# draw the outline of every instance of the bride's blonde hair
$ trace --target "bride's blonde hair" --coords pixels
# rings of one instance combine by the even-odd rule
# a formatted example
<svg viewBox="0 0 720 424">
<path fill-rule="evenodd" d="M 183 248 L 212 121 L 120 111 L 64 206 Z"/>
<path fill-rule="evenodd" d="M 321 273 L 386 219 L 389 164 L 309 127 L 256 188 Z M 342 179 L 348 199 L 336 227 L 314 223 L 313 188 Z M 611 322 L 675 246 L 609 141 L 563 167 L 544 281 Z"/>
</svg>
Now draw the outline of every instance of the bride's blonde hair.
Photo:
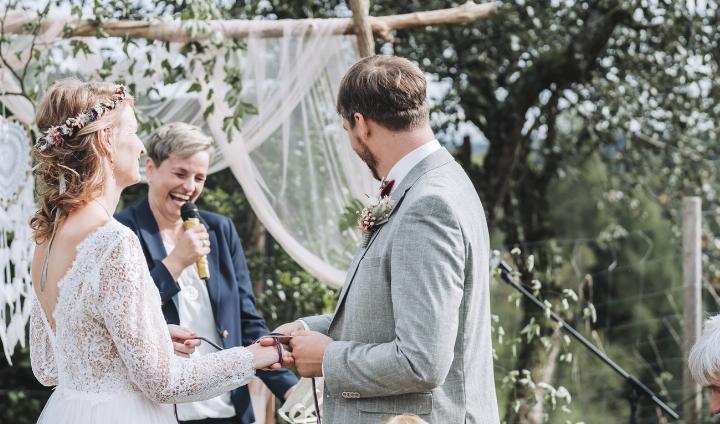
<svg viewBox="0 0 720 424">
<path fill-rule="evenodd" d="M 114 130 L 120 126 L 123 108 L 133 106 L 134 100 L 128 94 L 119 106 L 86 125 L 75 134 L 67 138 L 61 143 L 50 146 L 43 150 L 33 149 L 33 156 L 37 163 L 35 174 L 39 190 L 39 208 L 31 219 L 30 223 L 36 243 L 42 243 L 50 238 L 56 218 L 60 223 L 73 211 L 88 203 L 95 196 L 101 192 L 105 179 L 103 168 L 103 157 L 110 153 L 99 142 L 100 131 L 111 130 L 109 135 L 111 142 L 116 135 Z M 57 80 L 49 89 L 38 107 L 36 122 L 41 131 L 51 127 L 64 124 L 68 119 L 89 111 L 99 102 L 104 102 L 113 97 L 116 91 L 116 85 L 103 82 L 84 82 L 74 78 Z M 65 183 L 65 191 L 61 192 L 61 178 Z"/>
</svg>

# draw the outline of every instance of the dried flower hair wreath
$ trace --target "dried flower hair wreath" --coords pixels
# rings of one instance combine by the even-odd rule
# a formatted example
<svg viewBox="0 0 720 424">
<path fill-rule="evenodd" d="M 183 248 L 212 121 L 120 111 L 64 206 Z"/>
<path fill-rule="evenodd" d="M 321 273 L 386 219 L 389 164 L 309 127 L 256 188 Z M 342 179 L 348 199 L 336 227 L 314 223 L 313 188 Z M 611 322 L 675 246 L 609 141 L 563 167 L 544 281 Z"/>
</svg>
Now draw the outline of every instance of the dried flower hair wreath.
<svg viewBox="0 0 720 424">
<path fill-rule="evenodd" d="M 43 152 L 51 146 L 59 146 L 72 137 L 83 128 L 90 123 L 99 119 L 106 113 L 116 108 L 127 97 L 127 88 L 123 85 L 117 84 L 113 96 L 106 100 L 98 102 L 89 110 L 67 119 L 63 125 L 53 126 L 44 131 L 42 136 L 37 139 L 34 146 L 39 152 Z M 50 238 L 47 244 L 44 261 L 41 269 L 40 282 L 40 290 L 44 291 L 47 278 L 50 250 L 55 237 L 60 214 L 60 210 L 55 207 L 55 218 L 53 222 L 53 230 Z M 67 188 L 64 173 L 60 172 L 58 178 L 58 190 L 59 194 L 63 194 Z M 98 202 L 103 209 L 105 208 Z"/>
<path fill-rule="evenodd" d="M 83 128 L 90 123 L 99 119 L 106 113 L 116 108 L 127 97 L 127 89 L 124 85 L 120 84 L 115 87 L 114 95 L 106 100 L 98 102 L 89 110 L 78 114 L 74 117 L 68 118 L 64 124 L 50 127 L 44 131 L 42 135 L 37 139 L 34 148 L 43 153 L 49 146 L 58 146 L 72 137 Z"/>
</svg>

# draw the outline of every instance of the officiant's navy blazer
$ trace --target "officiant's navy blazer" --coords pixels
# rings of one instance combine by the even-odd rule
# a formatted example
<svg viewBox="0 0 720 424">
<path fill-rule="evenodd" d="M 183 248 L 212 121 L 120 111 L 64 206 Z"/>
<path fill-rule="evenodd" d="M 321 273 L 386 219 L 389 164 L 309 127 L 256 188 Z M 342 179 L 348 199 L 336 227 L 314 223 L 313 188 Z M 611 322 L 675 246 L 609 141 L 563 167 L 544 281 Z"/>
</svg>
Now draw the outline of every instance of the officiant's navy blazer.
<svg viewBox="0 0 720 424">
<path fill-rule="evenodd" d="M 249 272 L 239 236 L 231 220 L 221 215 L 205 211 L 200 211 L 200 220 L 208 232 L 211 245 L 211 252 L 207 257 L 210 268 L 210 276 L 207 286 L 216 324 L 216 328 L 225 348 L 250 345 L 258 338 L 269 332 L 264 319 L 257 313 Z M 179 318 L 176 295 L 180 292 L 181 288 L 161 261 L 167 256 L 160 234 L 158 226 L 146 199 L 135 205 L 127 208 L 116 214 L 115 218 L 135 232 L 140 240 L 152 277 L 159 290 L 162 301 L 162 309 L 167 322 L 171 324 L 179 324 Z M 280 371 L 257 371 L 257 375 L 278 398 L 282 399 L 285 391 L 297 383 L 297 378 L 288 370 Z M 232 391 L 231 396 L 240 423 L 247 424 L 254 421 L 254 417 L 247 385 Z"/>
</svg>

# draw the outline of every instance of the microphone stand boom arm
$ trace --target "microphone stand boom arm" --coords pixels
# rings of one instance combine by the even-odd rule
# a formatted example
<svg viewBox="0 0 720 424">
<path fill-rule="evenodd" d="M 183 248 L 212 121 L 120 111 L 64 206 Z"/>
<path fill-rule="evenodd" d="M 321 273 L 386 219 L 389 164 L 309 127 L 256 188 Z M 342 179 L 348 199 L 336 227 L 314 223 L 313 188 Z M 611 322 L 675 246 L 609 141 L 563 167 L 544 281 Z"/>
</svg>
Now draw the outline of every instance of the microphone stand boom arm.
<svg viewBox="0 0 720 424">
<path fill-rule="evenodd" d="M 512 274 L 512 268 L 502 260 L 498 265 L 501 278 L 508 284 L 517 290 L 533 303 L 541 309 L 555 321 L 567 332 L 618 374 L 628 383 L 631 391 L 629 397 L 631 404 L 631 423 L 635 423 L 636 419 L 635 415 L 637 410 L 636 405 L 638 393 L 644 395 L 662 409 L 664 413 L 675 420 L 679 419 L 679 414 L 661 400 L 658 395 L 632 375 L 617 364 L 591 342 L 587 339 L 542 302 L 522 285 L 516 282 Z"/>
</svg>

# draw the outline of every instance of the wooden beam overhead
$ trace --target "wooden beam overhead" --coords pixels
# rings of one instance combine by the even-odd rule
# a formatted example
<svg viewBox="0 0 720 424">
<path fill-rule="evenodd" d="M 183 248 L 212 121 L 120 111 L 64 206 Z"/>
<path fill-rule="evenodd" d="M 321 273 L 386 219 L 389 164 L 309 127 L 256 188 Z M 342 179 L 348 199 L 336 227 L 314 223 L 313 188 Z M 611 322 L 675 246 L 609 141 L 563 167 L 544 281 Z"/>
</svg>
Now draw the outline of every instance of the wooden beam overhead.
<svg viewBox="0 0 720 424">
<path fill-rule="evenodd" d="M 352 18 L 331 18 L 326 19 L 262 20 L 214 20 L 206 21 L 208 30 L 191 37 L 180 21 L 134 21 L 112 20 L 104 22 L 102 26 L 103 33 L 111 37 L 127 37 L 172 42 L 186 42 L 205 39 L 213 33 L 220 32 L 227 38 L 245 38 L 251 33 L 266 37 L 282 37 L 286 23 L 290 22 L 298 28 L 318 26 L 322 22 L 333 21 L 338 22 L 334 34 L 355 34 L 356 28 Z M 367 16 L 364 27 L 370 26 L 372 32 L 392 42 L 391 31 L 396 30 L 445 24 L 459 24 L 466 23 L 490 16 L 497 10 L 494 2 L 479 4 L 469 1 L 462 5 L 451 8 L 377 17 Z M 41 24 L 46 27 L 58 24 L 66 24 L 68 29 L 64 34 L 64 38 L 81 37 L 94 37 L 98 35 L 98 27 L 91 21 L 68 18 L 48 17 Z M 5 22 L 5 32 L 19 34 L 28 33 L 25 25 L 34 19 L 35 15 L 25 14 L 25 16 L 15 16 Z"/>
</svg>

